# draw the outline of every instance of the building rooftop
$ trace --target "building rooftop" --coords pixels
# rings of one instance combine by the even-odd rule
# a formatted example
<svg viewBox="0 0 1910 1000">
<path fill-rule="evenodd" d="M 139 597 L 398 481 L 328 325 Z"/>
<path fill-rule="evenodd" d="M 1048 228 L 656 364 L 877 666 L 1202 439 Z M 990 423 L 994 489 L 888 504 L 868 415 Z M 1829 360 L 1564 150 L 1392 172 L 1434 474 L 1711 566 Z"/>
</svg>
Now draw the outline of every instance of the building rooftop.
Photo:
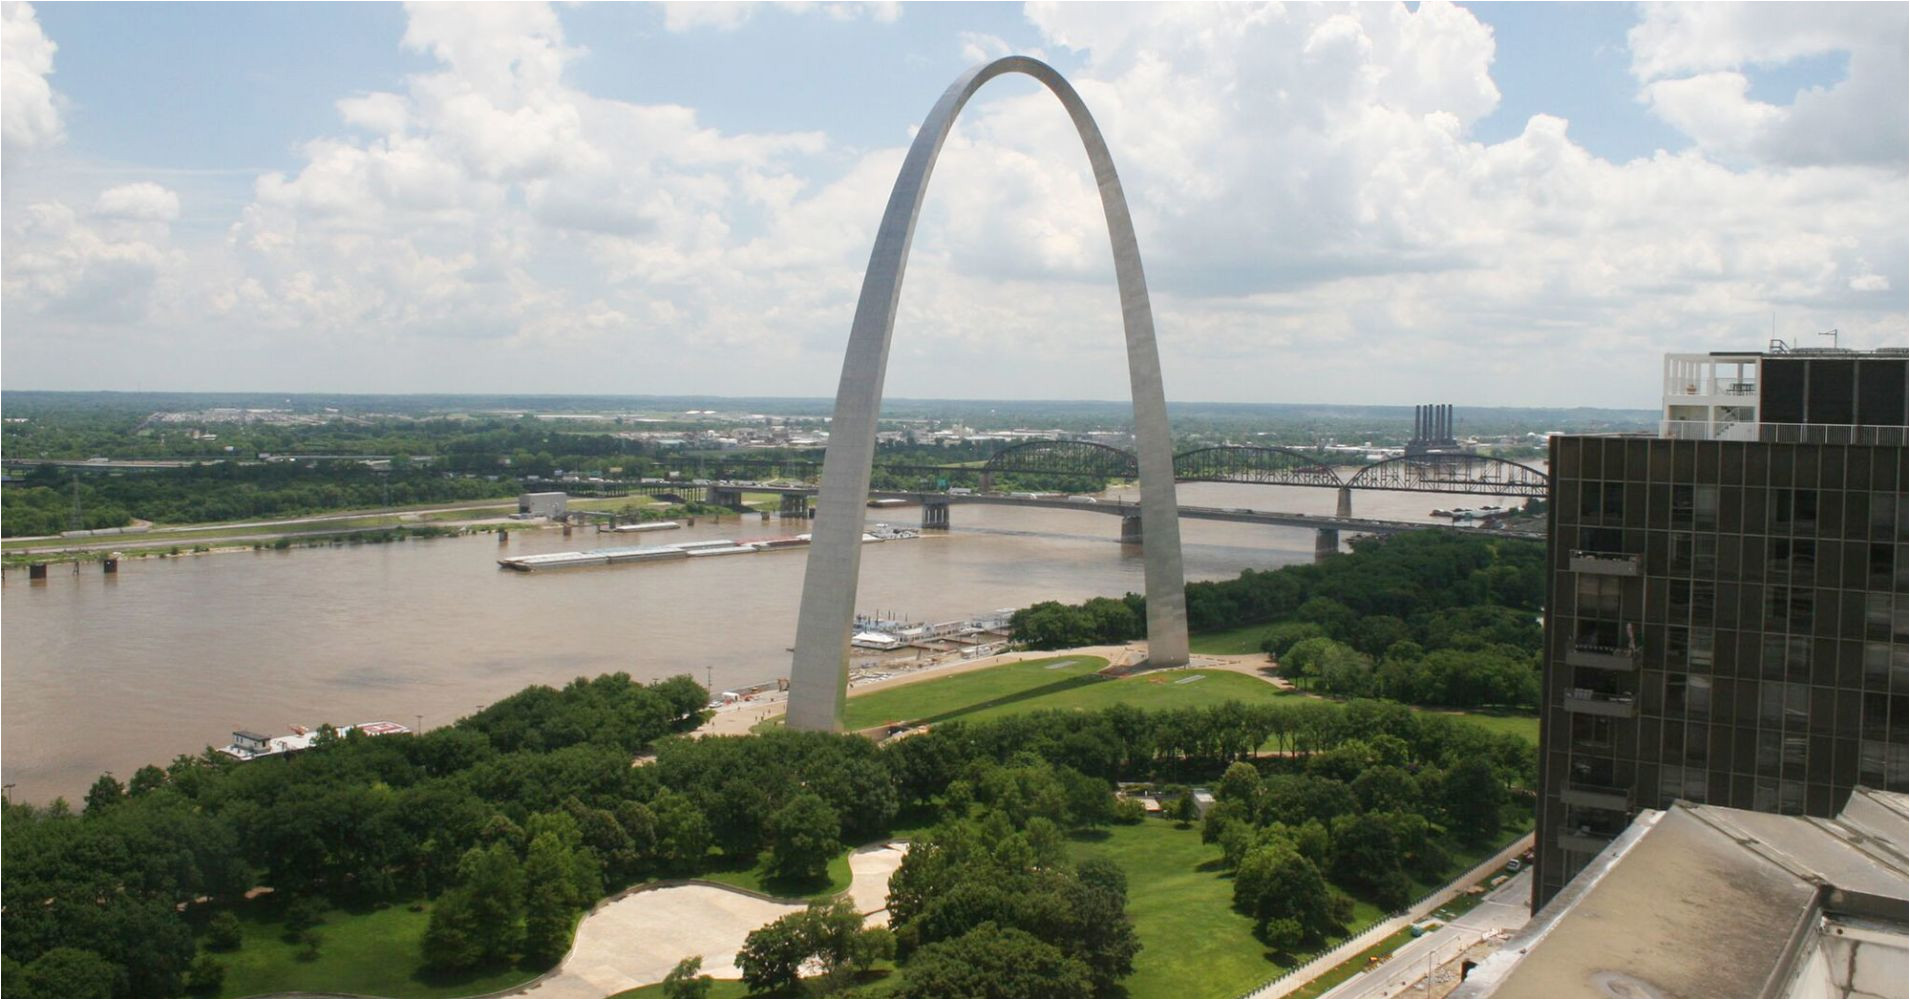
<svg viewBox="0 0 1910 1000">
<path fill-rule="evenodd" d="M 1860 997 L 1909 996 L 1910 912 L 1906 842 L 1910 840 L 1910 808 L 1904 795 L 1859 788 L 1836 819 L 1787 816 L 1679 802 L 1666 810 L 1642 810 L 1630 827 L 1532 918 L 1523 930 L 1471 972 L 1454 997 L 1535 997 L 1562 996 Z"/>
</svg>

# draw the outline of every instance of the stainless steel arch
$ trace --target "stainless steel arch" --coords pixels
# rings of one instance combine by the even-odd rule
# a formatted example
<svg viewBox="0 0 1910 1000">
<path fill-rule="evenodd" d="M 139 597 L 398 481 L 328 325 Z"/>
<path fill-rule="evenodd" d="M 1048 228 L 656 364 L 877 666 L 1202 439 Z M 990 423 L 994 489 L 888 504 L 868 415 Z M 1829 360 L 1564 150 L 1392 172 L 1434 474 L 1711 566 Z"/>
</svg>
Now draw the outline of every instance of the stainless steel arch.
<svg viewBox="0 0 1910 1000">
<path fill-rule="evenodd" d="M 1064 105 L 1084 145 L 1100 192 L 1112 246 L 1126 338 L 1139 462 L 1150 662 L 1159 665 L 1184 665 L 1189 656 L 1171 441 L 1150 304 L 1129 211 L 1106 144 L 1080 97 L 1057 71 L 1036 59 L 1012 56 L 972 68 L 956 79 L 928 113 L 905 159 L 880 224 L 851 329 L 825 459 L 797 629 L 787 722 L 791 728 L 832 730 L 840 727 L 863 532 L 864 503 L 870 481 L 877 419 L 899 295 L 915 224 L 937 156 L 961 108 L 982 85 L 1003 74 L 1020 73 L 1042 82 Z"/>
</svg>

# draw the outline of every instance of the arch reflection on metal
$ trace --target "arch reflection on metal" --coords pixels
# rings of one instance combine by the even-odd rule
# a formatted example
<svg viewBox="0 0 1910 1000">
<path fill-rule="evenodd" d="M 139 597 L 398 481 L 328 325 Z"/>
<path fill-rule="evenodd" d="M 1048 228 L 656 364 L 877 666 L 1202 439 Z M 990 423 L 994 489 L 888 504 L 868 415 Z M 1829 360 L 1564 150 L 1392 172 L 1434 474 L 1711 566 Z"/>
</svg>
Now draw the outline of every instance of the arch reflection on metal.
<svg viewBox="0 0 1910 1000">
<path fill-rule="evenodd" d="M 1129 211 L 1106 144 L 1079 95 L 1054 69 L 1032 58 L 1012 56 L 970 69 L 952 83 L 929 113 L 908 152 L 880 224 L 851 329 L 826 453 L 794 647 L 787 725 L 794 729 L 831 730 L 840 728 L 861 551 L 865 500 L 870 483 L 877 419 L 903 275 L 917 218 L 936 159 L 960 109 L 983 84 L 1003 74 L 1020 73 L 1037 79 L 1061 101 L 1084 144 L 1100 192 L 1112 247 L 1125 331 L 1139 460 L 1149 658 L 1155 666 L 1187 663 L 1188 641 L 1172 450 L 1150 304 Z"/>
</svg>

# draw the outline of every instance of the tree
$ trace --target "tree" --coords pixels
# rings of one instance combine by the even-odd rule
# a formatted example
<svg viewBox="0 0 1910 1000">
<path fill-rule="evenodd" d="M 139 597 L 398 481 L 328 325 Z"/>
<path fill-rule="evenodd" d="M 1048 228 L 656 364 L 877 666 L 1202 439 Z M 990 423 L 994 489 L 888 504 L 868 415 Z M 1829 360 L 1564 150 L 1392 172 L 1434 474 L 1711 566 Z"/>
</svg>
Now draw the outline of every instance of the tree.
<svg viewBox="0 0 1910 1000">
<path fill-rule="evenodd" d="M 1080 997 L 1092 995 L 1088 966 L 1024 931 L 999 926 L 991 920 L 958 937 L 930 944 L 918 951 L 903 968 L 900 994 L 921 997 Z"/>
<path fill-rule="evenodd" d="M 126 996 L 126 973 L 123 968 L 92 951 L 69 947 L 58 947 L 45 952 L 24 966 L 20 973 L 25 989 L 17 995 L 52 998 L 72 997 L 77 998 Z M 10 981 L 8 987 L 10 993 L 16 988 Z"/>
<path fill-rule="evenodd" d="M 84 810 L 85 814 L 91 816 L 122 802 L 125 796 L 125 788 L 108 772 L 100 776 L 86 793 Z"/>
<path fill-rule="evenodd" d="M 477 966 L 484 958 L 483 933 L 477 908 L 473 904 L 469 890 L 459 888 L 445 892 L 433 905 L 428 925 L 421 943 L 424 960 L 429 967 L 446 972 L 458 972 Z"/>
<path fill-rule="evenodd" d="M 653 799 L 650 807 L 655 819 L 658 856 L 673 869 L 685 872 L 694 871 L 702 865 L 711 845 L 711 828 L 703 813 L 688 798 L 673 792 L 666 792 Z"/>
<path fill-rule="evenodd" d="M 1411 887 L 1402 870 L 1402 853 L 1392 825 L 1384 814 L 1366 813 L 1340 817 L 1332 823 L 1331 871 L 1337 884 L 1365 889 L 1380 906 L 1391 909 L 1404 904 Z"/>
<path fill-rule="evenodd" d="M 1364 810 L 1370 812 L 1415 811 L 1419 801 L 1419 789 L 1412 776 L 1398 766 L 1380 765 L 1366 770 L 1353 780 L 1351 787 Z"/>
<path fill-rule="evenodd" d="M 315 898 L 308 896 L 301 896 L 293 899 L 287 906 L 284 913 L 283 924 L 285 930 L 284 937 L 289 943 L 296 943 L 304 939 L 305 933 L 323 922 L 323 905 Z"/>
<path fill-rule="evenodd" d="M 572 915 L 579 900 L 572 878 L 573 857 L 556 832 L 546 831 L 537 835 L 531 842 L 523 868 L 524 900 L 524 924 L 523 951 L 527 958 L 540 963 L 549 963 L 561 958 L 569 943 Z"/>
<path fill-rule="evenodd" d="M 200 955 L 189 967 L 183 983 L 186 995 L 192 997 L 219 997 L 222 992 L 226 971 L 225 965 L 208 955 Z"/>
<path fill-rule="evenodd" d="M 208 949 L 219 951 L 231 951 L 242 945 L 242 935 L 240 923 L 234 914 L 227 910 L 220 910 L 212 916 L 208 922 L 205 935 L 205 944 Z"/>
<path fill-rule="evenodd" d="M 524 881 L 522 868 L 514 852 L 507 843 L 497 842 L 486 848 L 474 848 L 467 852 L 460 864 L 460 880 L 475 919 L 475 941 L 484 960 L 500 962 L 508 960 L 521 947 L 523 930 L 521 924 L 524 908 Z"/>
<path fill-rule="evenodd" d="M 1243 818 L 1251 821 L 1258 816 L 1265 793 L 1263 782 L 1259 772 L 1253 765 L 1239 760 L 1228 767 L 1215 791 L 1216 800 L 1221 803 L 1237 803 L 1241 809 Z"/>
<path fill-rule="evenodd" d="M 1177 823 L 1184 828 L 1192 824 L 1199 816 L 1199 810 L 1191 792 L 1181 795 L 1174 807 L 1173 816 Z"/>
<path fill-rule="evenodd" d="M 702 966 L 702 955 L 688 957 L 679 961 L 665 977 L 661 985 L 664 996 L 673 1000 L 703 1000 L 708 997 L 713 983 L 712 976 L 699 974 Z"/>
<path fill-rule="evenodd" d="M 1446 775 L 1442 789 L 1444 802 L 1453 832 L 1469 845 L 1482 845 L 1497 834 L 1501 828 L 1507 795 L 1504 785 L 1487 762 L 1476 758 L 1468 758 L 1455 765 Z"/>
<path fill-rule="evenodd" d="M 786 992 L 796 985 L 802 964 L 811 956 L 811 940 L 803 921 L 804 913 L 788 914 L 748 934 L 735 960 L 743 981 L 752 993 Z"/>
<path fill-rule="evenodd" d="M 1295 644 L 1304 640 L 1319 637 L 1325 637 L 1325 630 L 1313 622 L 1290 622 L 1275 624 L 1263 635 L 1260 646 L 1262 650 L 1275 659 L 1284 662 L 1288 650 Z"/>
<path fill-rule="evenodd" d="M 133 797 L 141 797 L 166 785 L 168 777 L 164 770 L 154 765 L 148 764 L 136 770 L 128 785 L 129 794 Z"/>
<path fill-rule="evenodd" d="M 826 878 L 828 864 L 840 848 L 840 827 L 837 814 L 818 796 L 808 791 L 793 797 L 779 810 L 770 817 L 769 826 L 771 841 L 769 871 L 774 877 L 794 882 L 813 883 Z"/>
<path fill-rule="evenodd" d="M 1234 908 L 1253 918 L 1258 932 L 1265 938 L 1275 920 L 1291 919 L 1297 922 L 1307 940 L 1316 940 L 1331 932 L 1334 922 L 1334 909 L 1331 893 L 1319 870 L 1289 844 L 1276 841 L 1253 849 L 1243 858 L 1235 877 Z"/>
</svg>

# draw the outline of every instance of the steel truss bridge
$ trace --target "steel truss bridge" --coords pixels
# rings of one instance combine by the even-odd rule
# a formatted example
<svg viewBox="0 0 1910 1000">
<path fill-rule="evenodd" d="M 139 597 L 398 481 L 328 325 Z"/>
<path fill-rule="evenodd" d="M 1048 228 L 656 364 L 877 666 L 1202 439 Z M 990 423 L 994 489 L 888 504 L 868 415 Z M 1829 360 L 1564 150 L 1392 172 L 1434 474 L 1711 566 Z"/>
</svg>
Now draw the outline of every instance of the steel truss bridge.
<svg viewBox="0 0 1910 1000">
<path fill-rule="evenodd" d="M 1399 457 L 1356 466 L 1337 465 L 1331 456 L 1278 447 L 1228 445 L 1191 450 L 1174 456 L 1176 482 L 1214 482 L 1326 488 L 1503 496 L 1542 499 L 1549 494 L 1550 481 L 1547 473 L 1516 461 L 1462 452 L 1437 452 Z M 1019 474 L 1088 481 L 1138 479 L 1138 462 L 1133 452 L 1088 441 L 1042 440 L 1010 446 L 977 465 L 877 464 L 876 474 L 940 478 L 974 477 L 983 493 L 992 490 L 996 477 Z M 695 468 L 696 479 L 784 479 L 814 483 L 821 471 L 821 461 L 808 458 L 714 456 L 681 463 Z M 678 481 L 670 483 L 553 484 L 573 492 L 655 492 L 689 485 Z"/>
</svg>

